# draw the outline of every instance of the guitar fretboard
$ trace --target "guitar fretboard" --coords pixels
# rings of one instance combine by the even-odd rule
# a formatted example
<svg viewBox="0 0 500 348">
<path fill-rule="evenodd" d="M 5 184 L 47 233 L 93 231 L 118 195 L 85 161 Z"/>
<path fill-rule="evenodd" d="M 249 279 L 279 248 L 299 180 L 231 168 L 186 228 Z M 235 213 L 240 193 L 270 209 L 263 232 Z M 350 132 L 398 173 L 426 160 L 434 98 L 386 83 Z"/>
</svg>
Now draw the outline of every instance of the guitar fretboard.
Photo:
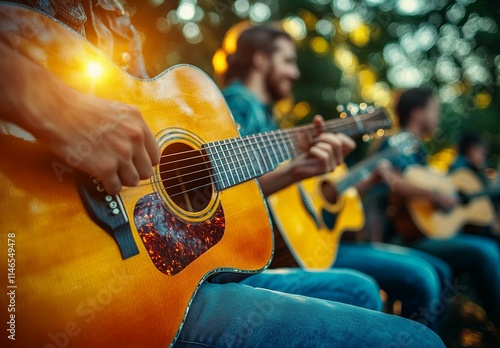
<svg viewBox="0 0 500 348">
<path fill-rule="evenodd" d="M 392 160 L 400 153 L 399 149 L 394 147 L 390 147 L 377 154 L 373 155 L 367 159 L 357 164 L 350 169 L 349 174 L 337 182 L 335 185 L 339 194 L 343 193 L 345 191 L 349 188 L 354 186 L 360 182 L 368 178 L 373 172 L 377 167 L 382 159 Z"/>
<path fill-rule="evenodd" d="M 218 192 L 238 184 L 258 177 L 273 170 L 284 161 L 294 158 L 304 150 L 299 148 L 298 143 L 303 143 L 306 136 L 309 143 L 313 143 L 317 133 L 313 125 L 308 125 L 290 129 L 273 131 L 237 138 L 230 139 L 209 143 L 203 147 L 211 162 L 215 186 Z M 388 121 L 370 121 L 361 117 L 342 120 L 336 119 L 325 122 L 323 126 L 323 132 L 340 132 L 350 136 L 366 133 L 388 126 Z"/>
</svg>

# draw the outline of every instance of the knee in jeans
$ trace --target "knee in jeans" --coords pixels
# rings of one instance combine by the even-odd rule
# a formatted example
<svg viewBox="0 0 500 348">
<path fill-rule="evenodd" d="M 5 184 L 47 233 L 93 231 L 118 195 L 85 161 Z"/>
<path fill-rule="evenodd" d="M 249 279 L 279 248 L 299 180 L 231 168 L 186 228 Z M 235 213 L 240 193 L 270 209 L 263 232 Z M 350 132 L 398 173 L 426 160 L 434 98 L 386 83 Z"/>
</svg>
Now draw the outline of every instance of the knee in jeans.
<svg viewBox="0 0 500 348">
<path fill-rule="evenodd" d="M 497 245 L 492 242 L 493 243 L 484 244 L 479 251 L 479 255 L 482 261 L 488 264 L 498 265 L 500 261 L 500 252 L 497 246 Z"/>
<path fill-rule="evenodd" d="M 365 308 L 376 310 L 380 310 L 382 307 L 382 301 L 380 295 L 380 288 L 378 284 L 373 277 L 367 275 L 360 272 L 355 272 L 351 275 L 352 279 L 350 283 L 351 283 L 356 285 L 359 296 L 365 298 L 367 302 Z"/>
<path fill-rule="evenodd" d="M 348 274 L 347 272 L 343 277 L 346 283 L 353 285 L 356 285 L 368 293 L 378 293 L 380 289 L 377 283 L 374 278 L 368 275 L 358 271 L 350 270 Z"/>
<path fill-rule="evenodd" d="M 421 265 L 423 266 L 415 267 L 412 271 L 412 280 L 410 284 L 414 289 L 415 292 L 424 295 L 429 299 L 433 299 L 438 297 L 441 290 L 441 285 L 438 274 L 434 268 L 430 265 Z"/>
</svg>

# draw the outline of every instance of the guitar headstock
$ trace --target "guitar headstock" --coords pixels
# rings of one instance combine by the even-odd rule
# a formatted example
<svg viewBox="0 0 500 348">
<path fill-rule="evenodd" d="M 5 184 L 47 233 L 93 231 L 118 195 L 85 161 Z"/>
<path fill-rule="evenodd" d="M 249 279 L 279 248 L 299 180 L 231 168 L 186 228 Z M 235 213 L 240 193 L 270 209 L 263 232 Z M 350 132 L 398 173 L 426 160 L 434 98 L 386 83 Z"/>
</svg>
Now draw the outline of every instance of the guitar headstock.
<svg viewBox="0 0 500 348">
<path fill-rule="evenodd" d="M 406 156 L 408 156 L 418 151 L 420 147 L 420 140 L 410 132 L 402 132 L 391 136 L 388 140 L 389 144 L 391 148 L 397 148 L 399 152 Z"/>
<path fill-rule="evenodd" d="M 353 103 L 348 103 L 346 106 L 340 105 L 336 108 L 340 113 L 340 118 L 354 117 L 356 121 L 361 123 L 368 138 L 375 137 L 381 137 L 387 133 L 384 131 L 392 127 L 392 123 L 388 113 L 383 107 L 376 108 L 375 106 L 364 103 L 357 104 Z"/>
</svg>

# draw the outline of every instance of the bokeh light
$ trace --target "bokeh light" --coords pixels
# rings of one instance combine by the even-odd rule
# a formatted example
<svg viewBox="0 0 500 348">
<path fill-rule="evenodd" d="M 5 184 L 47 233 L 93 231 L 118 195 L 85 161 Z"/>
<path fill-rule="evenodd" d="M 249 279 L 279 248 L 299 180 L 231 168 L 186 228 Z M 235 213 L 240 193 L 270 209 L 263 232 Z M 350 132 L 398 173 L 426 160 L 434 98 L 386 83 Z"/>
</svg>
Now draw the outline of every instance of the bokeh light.
<svg viewBox="0 0 500 348">
<path fill-rule="evenodd" d="M 271 11 L 269 7 L 264 3 L 258 2 L 251 6 L 249 16 L 251 20 L 258 23 L 263 22 L 267 20 L 271 17 Z"/>
<path fill-rule="evenodd" d="M 500 40 L 497 34 L 500 18 L 490 3 L 471 0 L 303 0 L 299 1 L 237 0 L 226 2 L 211 0 L 180 0 L 173 3 L 162 0 L 148 0 L 147 4 L 158 14 L 152 25 L 155 31 L 166 40 L 158 47 L 152 48 L 158 70 L 186 61 L 220 75 L 227 69 L 227 56 L 234 52 L 238 35 L 249 26 L 275 19 L 280 20 L 283 28 L 296 41 L 298 49 L 298 62 L 303 76 L 293 89 L 299 100 L 308 102 L 309 112 L 302 118 L 298 117 L 305 109 L 302 104 L 291 101 L 282 105 L 287 106 L 287 114 L 280 114 L 284 124 L 291 125 L 295 122 L 306 122 L 317 111 L 326 115 L 335 115 L 337 104 L 351 102 L 392 107 L 393 98 L 403 89 L 424 85 L 435 89 L 442 104 L 445 120 L 458 119 L 454 124 L 443 125 L 447 130 L 438 148 L 455 139 L 459 131 L 465 127 L 489 127 L 491 135 L 500 132 L 491 122 L 484 120 L 486 113 L 492 113 L 496 106 L 500 76 Z M 198 54 L 194 55 L 181 42 L 196 44 Z M 500 150 L 500 137 L 492 136 L 488 141 Z M 126 9 L 131 13 L 141 14 L 138 0 L 137 5 Z M 241 22 L 246 23 L 241 30 L 234 30 Z M 145 47 L 156 40 L 145 41 Z M 146 37 L 140 31 L 141 40 Z"/>
<path fill-rule="evenodd" d="M 189 1 L 183 1 L 179 6 L 176 12 L 177 16 L 181 21 L 185 21 L 186 22 L 191 20 L 194 18 L 196 10 L 195 4 Z"/>
<path fill-rule="evenodd" d="M 304 21 L 300 18 L 296 16 L 290 16 L 292 17 L 285 18 L 282 23 L 284 29 L 288 34 L 294 38 L 294 39 L 299 41 L 304 39 L 305 38 L 307 34 L 307 30 Z"/>
</svg>

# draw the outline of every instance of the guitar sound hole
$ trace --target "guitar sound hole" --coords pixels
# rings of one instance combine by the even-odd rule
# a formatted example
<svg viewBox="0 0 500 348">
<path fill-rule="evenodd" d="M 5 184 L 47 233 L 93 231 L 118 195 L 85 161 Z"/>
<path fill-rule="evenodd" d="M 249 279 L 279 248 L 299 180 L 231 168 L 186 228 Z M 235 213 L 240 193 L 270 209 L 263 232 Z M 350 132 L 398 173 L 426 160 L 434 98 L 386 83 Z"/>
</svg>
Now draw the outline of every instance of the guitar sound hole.
<svg viewBox="0 0 500 348">
<path fill-rule="evenodd" d="M 338 200 L 338 193 L 335 187 L 330 183 L 324 180 L 321 184 L 321 188 L 324 199 L 331 204 L 336 204 Z"/>
<path fill-rule="evenodd" d="M 163 150 L 160 165 L 160 174 L 162 183 L 167 194 L 176 205 L 185 211 L 194 212 L 199 212 L 206 208 L 210 202 L 214 192 L 209 164 L 204 152 L 183 143 L 172 143 Z"/>
</svg>

